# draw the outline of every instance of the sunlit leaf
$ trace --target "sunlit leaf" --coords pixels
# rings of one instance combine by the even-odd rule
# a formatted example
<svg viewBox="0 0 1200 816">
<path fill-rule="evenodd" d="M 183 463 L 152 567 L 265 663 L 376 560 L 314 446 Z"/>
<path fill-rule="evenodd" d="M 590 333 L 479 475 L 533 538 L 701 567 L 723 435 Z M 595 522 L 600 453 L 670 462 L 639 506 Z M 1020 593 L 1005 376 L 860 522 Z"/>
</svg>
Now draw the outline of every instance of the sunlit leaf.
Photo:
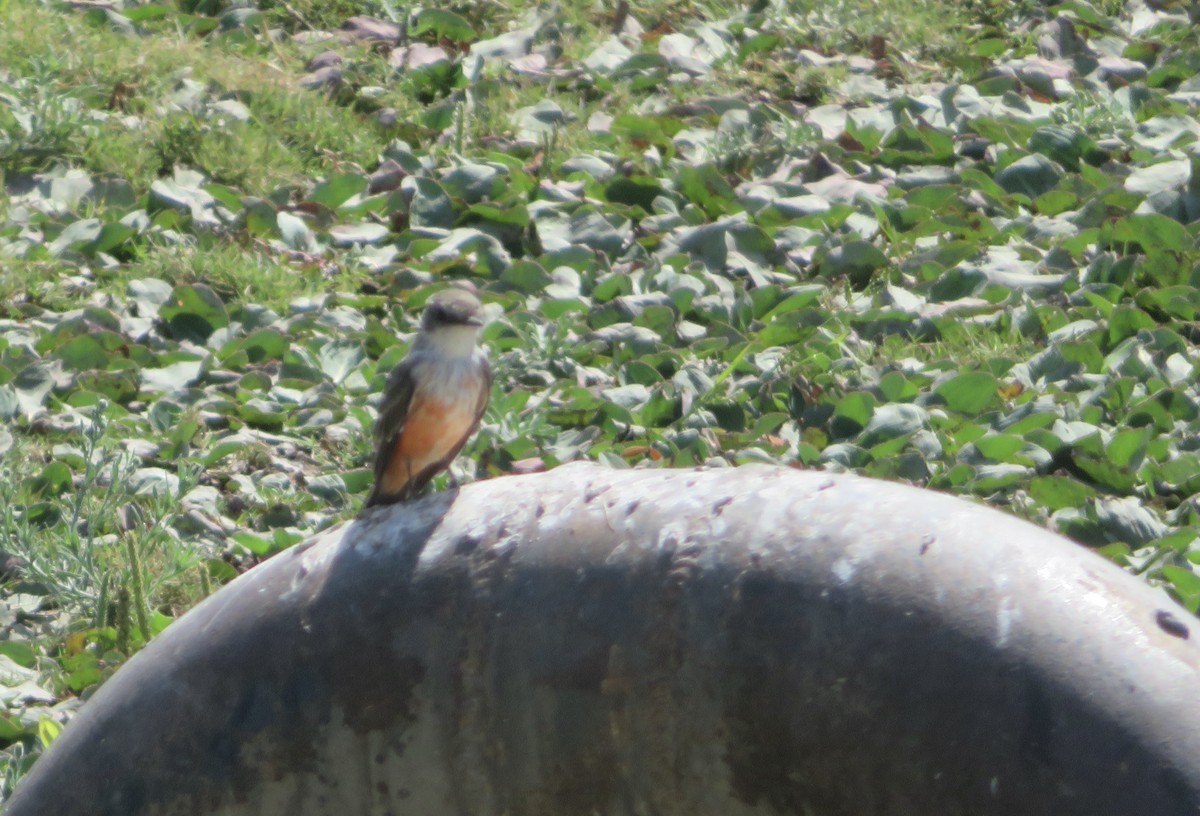
<svg viewBox="0 0 1200 816">
<path fill-rule="evenodd" d="M 986 372 L 978 371 L 960 374 L 938 386 L 936 393 L 943 399 L 951 410 L 970 415 L 978 414 L 997 400 L 999 384 L 995 377 Z"/>
</svg>

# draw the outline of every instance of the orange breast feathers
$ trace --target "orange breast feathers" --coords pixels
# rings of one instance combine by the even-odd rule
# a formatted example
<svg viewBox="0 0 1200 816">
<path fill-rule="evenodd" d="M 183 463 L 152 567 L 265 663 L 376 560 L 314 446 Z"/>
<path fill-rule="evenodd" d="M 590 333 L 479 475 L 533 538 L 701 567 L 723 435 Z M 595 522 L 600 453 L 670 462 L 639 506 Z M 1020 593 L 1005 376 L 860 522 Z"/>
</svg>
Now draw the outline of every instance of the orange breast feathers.
<svg viewBox="0 0 1200 816">
<path fill-rule="evenodd" d="M 478 402 L 476 389 L 463 389 L 462 398 L 446 400 L 419 392 L 414 395 L 405 418 L 402 431 L 396 436 L 393 449 L 380 485 L 382 494 L 392 494 L 403 491 L 412 479 L 418 479 L 429 469 L 447 463 L 463 445 L 475 426 Z"/>
</svg>

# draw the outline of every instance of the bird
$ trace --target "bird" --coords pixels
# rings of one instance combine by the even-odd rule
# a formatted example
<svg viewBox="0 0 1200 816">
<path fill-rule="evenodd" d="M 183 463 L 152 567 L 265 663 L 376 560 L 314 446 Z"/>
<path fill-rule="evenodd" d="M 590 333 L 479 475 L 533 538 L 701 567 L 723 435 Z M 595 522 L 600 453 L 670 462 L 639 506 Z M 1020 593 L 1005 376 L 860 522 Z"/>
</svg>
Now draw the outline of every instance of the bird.
<svg viewBox="0 0 1200 816">
<path fill-rule="evenodd" d="M 483 323 L 481 301 L 466 289 L 452 288 L 435 293 L 428 301 L 422 314 L 420 328 L 407 355 L 389 374 L 375 429 L 374 488 L 363 508 L 402 502 L 416 496 L 437 473 L 447 468 L 477 428 L 486 409 L 491 391 L 491 369 L 485 352 L 477 343 Z"/>
</svg>

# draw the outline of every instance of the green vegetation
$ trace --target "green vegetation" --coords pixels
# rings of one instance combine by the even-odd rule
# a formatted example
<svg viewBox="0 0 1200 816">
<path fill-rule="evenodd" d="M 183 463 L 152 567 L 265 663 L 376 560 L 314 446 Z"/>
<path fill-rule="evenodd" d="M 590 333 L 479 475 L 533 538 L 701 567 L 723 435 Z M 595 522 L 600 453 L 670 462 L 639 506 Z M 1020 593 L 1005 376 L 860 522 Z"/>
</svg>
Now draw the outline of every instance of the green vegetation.
<svg viewBox="0 0 1200 816">
<path fill-rule="evenodd" d="M 370 429 L 385 374 L 401 357 L 431 283 L 470 279 L 488 304 L 496 390 L 483 427 L 452 471 L 460 481 L 589 458 L 620 468 L 764 462 L 858 472 L 970 496 L 1060 531 L 1168 590 L 1194 612 L 1200 605 L 1200 394 L 1196 382 L 1200 268 L 1199 31 L 1182 4 L 909 0 L 854 3 L 684 0 L 549 5 L 467 2 L 412 13 L 388 3 L 272 2 L 251 10 L 212 0 L 82 10 L 36 0 L 0 0 L 0 658 L 2 797 L 80 703 L 132 653 L 207 593 L 261 560 L 354 513 L 370 488 Z"/>
</svg>

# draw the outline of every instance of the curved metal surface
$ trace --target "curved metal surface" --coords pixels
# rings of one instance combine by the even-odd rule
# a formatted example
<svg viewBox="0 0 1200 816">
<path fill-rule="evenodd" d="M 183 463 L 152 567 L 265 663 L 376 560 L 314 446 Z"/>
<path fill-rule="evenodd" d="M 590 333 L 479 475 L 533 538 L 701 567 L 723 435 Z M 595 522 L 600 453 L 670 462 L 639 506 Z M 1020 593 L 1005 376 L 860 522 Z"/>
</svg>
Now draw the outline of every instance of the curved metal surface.
<svg viewBox="0 0 1200 816">
<path fill-rule="evenodd" d="M 382 508 L 275 558 L 215 594 L 137 655 L 96 694 L 18 788 L 8 815 L 255 814 L 514 814 L 813 814 L 820 816 L 999 814 L 1195 814 L 1200 808 L 1200 661 L 1192 617 L 1156 591 L 1072 543 L 1004 514 L 944 495 L 861 478 L 760 467 L 706 471 L 615 471 L 573 464 L 545 474 L 491 480 L 411 504 Z"/>
</svg>

